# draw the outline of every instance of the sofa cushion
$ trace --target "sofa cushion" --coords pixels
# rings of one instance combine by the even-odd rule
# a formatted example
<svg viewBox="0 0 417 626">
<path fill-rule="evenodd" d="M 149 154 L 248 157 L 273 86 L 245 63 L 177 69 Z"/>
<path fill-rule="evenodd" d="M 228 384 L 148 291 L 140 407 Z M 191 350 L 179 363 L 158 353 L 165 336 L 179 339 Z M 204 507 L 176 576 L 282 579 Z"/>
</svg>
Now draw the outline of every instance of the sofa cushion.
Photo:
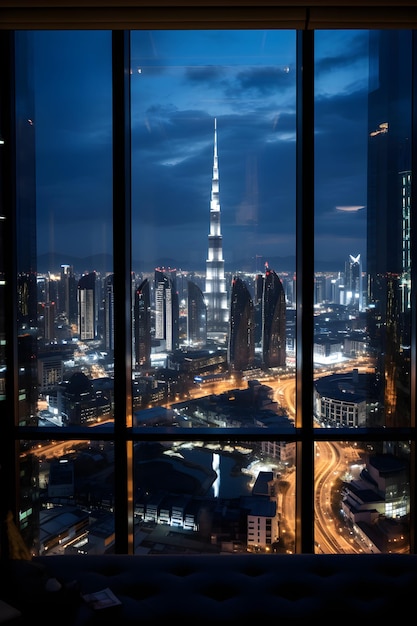
<svg viewBox="0 0 417 626">
<path fill-rule="evenodd" d="M 414 610 L 414 591 L 417 587 L 417 555 L 396 554 L 352 555 L 295 554 L 289 555 L 242 554 L 207 555 L 79 555 L 36 557 L 31 565 L 44 567 L 41 578 L 55 578 L 63 585 L 60 592 L 41 591 L 34 609 L 45 624 L 50 619 L 69 626 L 88 626 L 96 624 L 129 625 L 145 625 L 168 620 L 175 625 L 242 624 L 243 620 L 259 623 L 264 619 L 279 624 L 306 624 L 315 619 L 323 626 L 355 620 L 385 620 L 387 616 Z M 81 595 L 110 588 L 122 604 L 108 609 L 94 610 L 82 600 Z M 23 568 L 22 577 L 34 576 L 39 584 L 38 575 Z M 28 613 L 25 605 L 22 612 Z"/>
</svg>

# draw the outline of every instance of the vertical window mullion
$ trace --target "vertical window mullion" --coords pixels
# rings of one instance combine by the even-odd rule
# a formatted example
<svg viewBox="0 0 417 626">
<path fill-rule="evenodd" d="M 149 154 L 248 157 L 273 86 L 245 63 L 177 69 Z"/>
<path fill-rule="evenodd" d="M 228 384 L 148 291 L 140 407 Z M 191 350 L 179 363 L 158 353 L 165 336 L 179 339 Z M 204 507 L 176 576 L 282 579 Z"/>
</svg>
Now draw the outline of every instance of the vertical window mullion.
<svg viewBox="0 0 417 626">
<path fill-rule="evenodd" d="M 414 30 L 412 34 L 412 135 L 411 171 L 412 173 L 411 184 L 411 222 L 410 226 L 411 240 L 411 322 L 411 364 L 410 405 L 411 425 L 414 432 L 414 436 L 411 442 L 410 469 L 410 549 L 411 553 L 416 553 L 416 538 L 415 531 L 416 517 L 415 512 L 416 498 L 415 494 L 416 486 L 416 443 L 415 439 L 417 400 L 417 368 L 416 364 L 417 354 L 417 299 L 416 295 L 417 275 L 416 263 L 417 237 L 417 230 L 413 228 L 413 216 L 415 216 L 414 204 L 417 198 L 417 177 L 415 176 L 417 160 L 417 31 Z"/>
<path fill-rule="evenodd" d="M 112 36 L 113 80 L 112 86 L 113 94 L 113 236 L 115 344 L 114 353 L 114 418 L 115 440 L 115 553 L 133 553 L 133 481 L 129 479 L 132 475 L 133 452 L 132 442 L 127 439 L 132 422 L 132 390 L 131 291 L 131 182 L 130 119 L 130 31 L 113 31 Z"/>
<path fill-rule="evenodd" d="M 1 423 L 0 458 L 1 519 L 5 521 L 8 511 L 12 512 L 14 520 L 18 520 L 19 504 L 19 441 L 15 434 L 19 416 L 18 400 L 19 390 L 17 345 L 18 335 L 16 327 L 17 311 L 16 297 L 17 289 L 17 266 L 16 245 L 12 245 L 12 251 L 7 254 L 2 251 L 2 273 L 5 280 L 1 304 L 4 308 L 5 354 L 6 365 L 5 382 L 6 393 L 1 405 L 2 418 Z M 0 111 L 0 129 L 2 142 L 0 162 L 1 194 L 1 215 L 4 220 L 2 234 L 4 241 L 16 242 L 16 168 L 15 95 L 15 31 L 3 31 L 0 35 L 0 56 L 2 60 L 2 68 L 0 72 L 0 92 L 1 96 Z M 2 523 L 0 551 L 3 556 L 8 554 L 8 540 L 4 525 Z"/>
<path fill-rule="evenodd" d="M 314 261 L 313 257 L 314 243 L 314 31 L 297 31 L 297 126 L 296 219 L 296 292 L 297 296 L 296 385 L 296 427 L 301 437 L 297 440 L 296 507 L 296 552 L 314 552 L 314 456 L 313 415 L 313 329 Z"/>
</svg>

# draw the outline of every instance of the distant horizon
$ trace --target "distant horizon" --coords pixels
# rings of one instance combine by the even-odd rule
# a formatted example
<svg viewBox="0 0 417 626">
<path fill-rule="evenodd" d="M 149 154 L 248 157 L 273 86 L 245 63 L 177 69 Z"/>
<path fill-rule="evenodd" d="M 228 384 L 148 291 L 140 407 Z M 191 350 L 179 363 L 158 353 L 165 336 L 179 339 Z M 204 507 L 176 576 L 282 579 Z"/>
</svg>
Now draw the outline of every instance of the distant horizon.
<svg viewBox="0 0 417 626">
<path fill-rule="evenodd" d="M 36 272 L 40 274 L 51 272 L 59 272 L 62 265 L 69 265 L 73 267 L 75 273 L 91 272 L 95 271 L 104 274 L 113 272 L 113 254 L 98 254 L 81 257 L 59 253 L 46 253 L 38 256 Z M 267 262 L 270 269 L 274 269 L 277 273 L 284 272 L 295 273 L 296 261 L 295 256 L 276 257 L 263 257 L 259 256 L 255 259 L 249 259 L 227 263 L 225 258 L 225 272 L 231 275 L 235 272 L 254 273 L 263 273 Z M 176 259 L 165 257 L 146 262 L 147 269 L 143 269 L 146 263 L 140 260 L 132 260 L 132 271 L 139 273 L 149 273 L 158 267 L 170 267 L 179 271 L 205 273 L 205 261 L 195 266 L 191 266 Z M 316 260 L 314 272 L 343 272 L 345 268 L 345 263 L 348 259 L 340 261 L 332 260 Z M 253 267 L 249 266 L 253 263 Z"/>
</svg>

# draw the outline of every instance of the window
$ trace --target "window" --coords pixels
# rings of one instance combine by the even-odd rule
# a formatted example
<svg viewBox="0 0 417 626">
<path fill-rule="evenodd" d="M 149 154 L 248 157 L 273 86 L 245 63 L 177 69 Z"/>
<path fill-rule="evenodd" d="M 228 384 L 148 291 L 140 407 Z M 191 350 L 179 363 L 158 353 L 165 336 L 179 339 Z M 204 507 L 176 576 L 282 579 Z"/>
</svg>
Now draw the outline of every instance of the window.
<svg viewBox="0 0 417 626">
<path fill-rule="evenodd" d="M 415 436 L 413 379 L 415 366 L 412 279 L 412 31 L 271 29 L 172 28 L 69 30 L 35 28 L 0 34 L 9 62 L 2 76 L 3 85 L 16 80 L 15 98 L 1 100 L 2 241 L 16 237 L 16 255 L 3 257 L 1 401 L 6 410 L 1 465 L 18 468 L 2 507 L 12 509 L 26 543 L 34 553 L 177 552 L 381 552 L 413 550 Z"/>
</svg>

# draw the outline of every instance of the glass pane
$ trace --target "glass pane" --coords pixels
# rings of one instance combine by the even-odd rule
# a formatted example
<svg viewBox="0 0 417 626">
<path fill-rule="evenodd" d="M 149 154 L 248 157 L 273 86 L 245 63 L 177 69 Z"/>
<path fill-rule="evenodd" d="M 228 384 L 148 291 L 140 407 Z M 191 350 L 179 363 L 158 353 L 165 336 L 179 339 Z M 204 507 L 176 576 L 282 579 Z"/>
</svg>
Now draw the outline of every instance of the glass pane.
<svg viewBox="0 0 417 626">
<path fill-rule="evenodd" d="M 410 221 L 411 177 L 411 31 L 382 31 L 323 31 L 315 33 L 315 145 L 316 149 L 315 248 L 315 300 L 314 341 L 315 389 L 314 416 L 316 425 L 343 427 L 410 426 L 410 318 L 411 266 Z"/>
<path fill-rule="evenodd" d="M 22 31 L 16 34 L 16 64 L 17 184 L 17 326 L 19 389 L 19 413 L 16 419 L 20 426 L 92 426 L 112 419 L 112 397 L 113 381 L 111 272 L 112 268 L 112 109 L 111 34 L 107 32 Z M 51 507 L 64 502 L 45 498 L 41 480 L 41 467 L 37 461 L 37 446 L 27 443 L 20 461 L 20 527 L 28 547 L 35 552 L 46 550 L 48 542 L 43 539 Z M 73 494 L 64 496 L 65 505 L 74 508 L 90 506 L 90 502 L 81 502 L 76 495 L 79 484 L 75 481 Z"/>
<path fill-rule="evenodd" d="M 365 443 L 340 441 L 316 443 L 315 480 L 315 552 L 324 553 L 367 553 L 410 552 L 410 442 L 371 442 Z"/>
<path fill-rule="evenodd" d="M 293 413 L 284 401 L 280 377 L 291 378 L 294 388 L 295 248 L 295 31 L 136 31 L 132 33 L 131 103 L 132 115 L 132 232 L 134 299 L 132 320 L 135 418 L 138 425 L 236 426 L 259 425 L 287 428 L 293 426 Z M 195 400 L 203 396 L 212 398 L 210 413 Z M 225 403 L 239 410 L 224 411 Z"/>
<path fill-rule="evenodd" d="M 18 330 L 20 377 L 20 407 L 19 424 L 24 425 L 92 425 L 112 418 L 113 327 L 112 322 L 112 126 L 111 36 L 109 32 L 43 32 L 18 32 L 17 43 L 18 213 Z"/>
<path fill-rule="evenodd" d="M 1 244 L 0 253 L 0 406 L 4 411 L 3 407 L 6 396 L 6 385 L 5 381 L 6 375 L 6 343 L 9 339 L 6 334 L 5 297 L 5 258 L 5 246 Z M 1 186 L 2 186 L 1 177 L 0 178 L 0 240 L 2 243 L 6 241 L 5 232 L 5 208 L 3 205 L 2 191 Z M 2 139 L 0 135 L 0 166 L 2 157 L 1 151 L 2 147 Z"/>
<path fill-rule="evenodd" d="M 276 443 L 265 441 L 255 443 L 185 442 L 140 442 L 135 448 L 135 553 L 215 553 L 232 552 L 281 553 L 294 551 L 295 523 L 295 444 L 286 442 Z"/>
<path fill-rule="evenodd" d="M 113 442 L 87 442 L 86 441 L 64 441 L 22 442 L 22 447 L 20 460 L 21 511 L 19 520 L 21 533 L 33 553 L 42 555 L 65 554 L 102 554 L 113 551 L 114 543 L 114 449 Z"/>
</svg>

